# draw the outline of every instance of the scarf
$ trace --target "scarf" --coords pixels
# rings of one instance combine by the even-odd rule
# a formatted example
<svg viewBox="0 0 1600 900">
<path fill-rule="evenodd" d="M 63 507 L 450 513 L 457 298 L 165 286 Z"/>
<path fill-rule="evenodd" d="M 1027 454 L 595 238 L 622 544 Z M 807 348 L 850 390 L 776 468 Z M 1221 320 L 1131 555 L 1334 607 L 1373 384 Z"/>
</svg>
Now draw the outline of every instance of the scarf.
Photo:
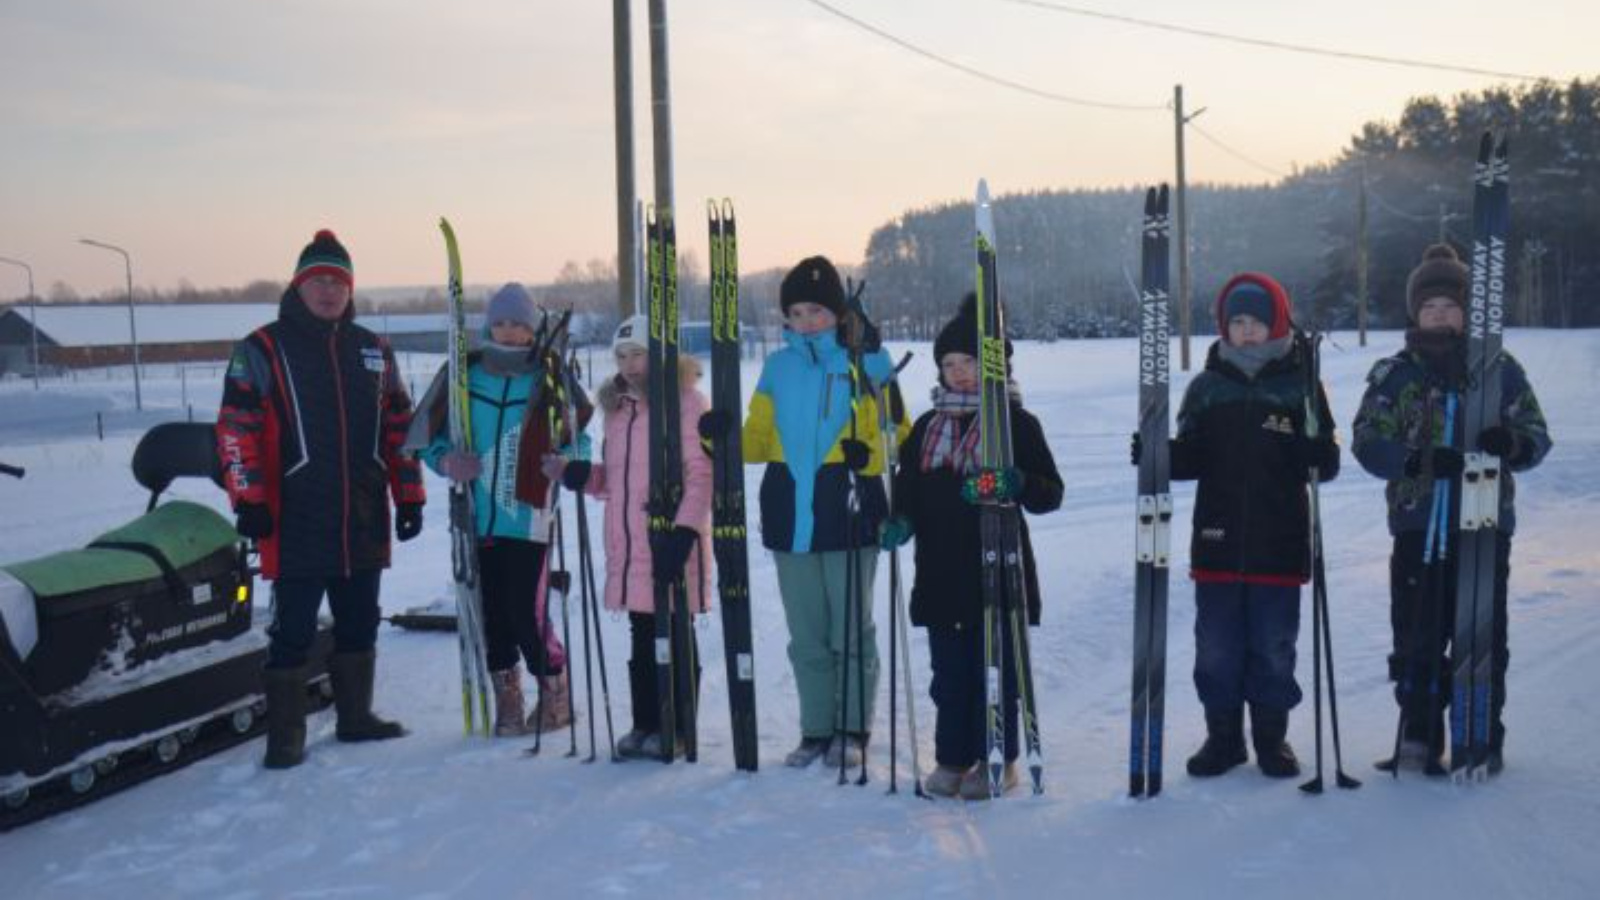
<svg viewBox="0 0 1600 900">
<path fill-rule="evenodd" d="M 1446 389 L 1453 390 L 1461 388 L 1467 381 L 1465 342 L 1464 336 L 1447 330 L 1426 330 L 1412 328 L 1407 330 L 1405 337 L 1405 347 L 1420 360 L 1430 376 L 1437 380 Z"/>
<path fill-rule="evenodd" d="M 1219 345 L 1218 352 L 1220 357 L 1243 372 L 1253 380 L 1266 365 L 1285 356 L 1293 345 L 1293 333 L 1272 339 L 1258 345 L 1242 346 L 1233 345 L 1224 338 Z"/>
<path fill-rule="evenodd" d="M 935 412 L 924 435 L 920 463 L 921 471 L 928 472 L 944 467 L 963 475 L 971 474 L 978 469 L 978 449 L 981 429 L 973 426 L 972 417 L 980 408 L 979 393 L 959 392 L 937 385 L 931 390 L 931 399 Z M 1013 380 L 1007 383 L 1008 401 L 1021 404 L 1020 386 Z"/>
<path fill-rule="evenodd" d="M 935 413 L 929 424 L 924 436 L 920 463 L 921 471 L 930 472 L 942 468 L 948 468 L 959 474 L 966 475 L 976 471 L 980 428 L 973 427 L 973 417 L 979 408 L 979 395 L 975 393 L 955 392 L 936 385 L 931 395 Z"/>
</svg>

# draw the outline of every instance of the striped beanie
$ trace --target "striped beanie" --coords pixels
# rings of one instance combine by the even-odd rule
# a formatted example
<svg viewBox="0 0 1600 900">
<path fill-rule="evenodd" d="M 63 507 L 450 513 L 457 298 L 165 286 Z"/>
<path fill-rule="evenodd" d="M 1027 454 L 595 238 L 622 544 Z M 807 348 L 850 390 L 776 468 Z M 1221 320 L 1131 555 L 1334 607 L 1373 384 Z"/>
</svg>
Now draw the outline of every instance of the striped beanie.
<svg viewBox="0 0 1600 900">
<path fill-rule="evenodd" d="M 296 287 L 313 276 L 330 275 L 339 279 L 348 287 L 353 287 L 353 268 L 349 254 L 330 229 L 318 230 L 313 239 L 301 252 L 291 286 Z"/>
</svg>

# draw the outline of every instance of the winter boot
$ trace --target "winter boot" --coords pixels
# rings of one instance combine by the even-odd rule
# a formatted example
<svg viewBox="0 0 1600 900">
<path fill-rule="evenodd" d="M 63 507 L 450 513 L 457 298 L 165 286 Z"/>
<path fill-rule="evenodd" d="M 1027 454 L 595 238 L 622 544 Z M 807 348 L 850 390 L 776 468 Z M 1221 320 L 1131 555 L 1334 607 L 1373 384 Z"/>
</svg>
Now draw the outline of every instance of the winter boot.
<svg viewBox="0 0 1600 900">
<path fill-rule="evenodd" d="M 934 796 L 945 797 L 954 797 L 958 795 L 963 779 L 968 772 L 968 768 L 940 765 L 924 779 L 923 785 L 926 792 Z"/>
<path fill-rule="evenodd" d="M 964 775 L 961 781 L 959 793 L 962 799 L 972 801 L 988 800 L 992 798 L 988 766 L 980 762 Z M 1009 761 L 1004 764 L 1000 781 L 1000 791 L 1002 795 L 1017 786 L 1019 780 L 1015 761 Z"/>
<path fill-rule="evenodd" d="M 831 739 L 826 737 L 808 737 L 802 736 L 799 745 L 786 756 L 784 765 L 794 768 L 807 768 L 828 750 Z"/>
<path fill-rule="evenodd" d="M 1298 760 L 1286 739 L 1289 715 L 1288 710 L 1271 709 L 1256 705 L 1251 705 L 1252 741 L 1260 770 L 1270 778 L 1290 778 L 1300 775 Z"/>
<path fill-rule="evenodd" d="M 645 758 L 644 746 L 648 739 L 654 736 L 654 732 L 648 732 L 633 728 L 616 742 L 616 751 L 618 756 L 623 759 L 638 759 Z M 655 745 L 659 748 L 659 737 Z"/>
<path fill-rule="evenodd" d="M 521 682 L 521 669 L 514 663 L 510 669 L 490 673 L 496 700 L 496 722 L 494 732 L 497 737 L 514 737 L 529 733 L 525 720 L 525 702 Z"/>
<path fill-rule="evenodd" d="M 1216 711 L 1208 709 L 1206 715 L 1208 736 L 1202 748 L 1187 760 L 1187 772 L 1194 777 L 1217 777 L 1248 760 L 1243 739 L 1243 709 Z"/>
<path fill-rule="evenodd" d="M 329 656 L 328 667 L 337 715 L 336 738 L 342 742 L 358 742 L 393 739 L 407 733 L 400 723 L 382 719 L 373 714 L 372 705 L 375 669 L 375 650 L 356 652 L 334 652 Z"/>
<path fill-rule="evenodd" d="M 263 673 L 264 690 L 267 704 L 267 748 L 263 763 L 266 769 L 285 769 L 294 767 L 303 762 L 306 736 L 306 667 L 291 669 L 266 669 Z"/>
<path fill-rule="evenodd" d="M 828 747 L 825 761 L 828 767 L 836 769 L 842 765 L 847 768 L 856 768 L 862 764 L 867 739 L 865 735 L 845 734 L 833 738 Z"/>
<path fill-rule="evenodd" d="M 1377 761 L 1373 766 L 1379 771 L 1389 773 L 1408 770 L 1419 770 L 1432 777 L 1440 777 L 1449 773 L 1443 764 L 1443 753 L 1445 738 L 1443 711 L 1435 712 L 1431 733 L 1427 722 L 1416 725 L 1408 722 L 1399 749 L 1398 755 Z"/>
<path fill-rule="evenodd" d="M 663 739 L 661 733 L 651 733 L 643 737 L 639 747 L 639 758 L 660 760 L 663 755 Z M 681 738 L 678 739 L 674 748 L 673 758 L 681 758 L 685 752 L 685 746 Z"/>
<path fill-rule="evenodd" d="M 567 671 L 543 676 L 538 679 L 539 687 L 539 701 L 535 709 L 528 717 L 527 727 L 529 734 L 535 731 L 546 733 L 557 731 L 572 724 L 574 717 L 571 705 L 570 686 Z"/>
</svg>

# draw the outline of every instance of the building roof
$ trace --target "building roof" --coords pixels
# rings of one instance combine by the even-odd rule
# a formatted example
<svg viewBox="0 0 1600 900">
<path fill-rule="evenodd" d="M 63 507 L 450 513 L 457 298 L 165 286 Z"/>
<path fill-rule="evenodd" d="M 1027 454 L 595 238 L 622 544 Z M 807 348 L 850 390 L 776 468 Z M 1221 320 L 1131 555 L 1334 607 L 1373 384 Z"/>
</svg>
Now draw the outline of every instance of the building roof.
<svg viewBox="0 0 1600 900">
<path fill-rule="evenodd" d="M 277 319 L 277 304 L 152 304 L 136 306 L 135 318 L 140 344 L 189 343 L 231 341 L 240 339 L 254 329 Z M 37 308 L 37 328 L 62 347 L 122 346 L 130 343 L 128 308 L 120 304 L 74 305 L 40 304 Z M 441 314 L 375 314 L 358 316 L 357 322 L 380 334 L 444 333 L 448 329 L 447 317 Z M 11 309 L 26 322 L 31 316 L 28 306 L 16 306 Z"/>
</svg>

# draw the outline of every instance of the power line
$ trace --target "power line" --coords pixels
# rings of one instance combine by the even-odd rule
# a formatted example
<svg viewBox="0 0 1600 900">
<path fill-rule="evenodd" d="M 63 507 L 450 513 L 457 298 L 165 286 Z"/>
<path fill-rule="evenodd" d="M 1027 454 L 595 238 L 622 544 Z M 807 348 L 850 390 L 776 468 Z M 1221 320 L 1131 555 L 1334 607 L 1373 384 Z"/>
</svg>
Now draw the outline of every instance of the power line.
<svg viewBox="0 0 1600 900">
<path fill-rule="evenodd" d="M 1278 178 L 1287 178 L 1288 174 L 1259 161 L 1226 144 L 1200 127 L 1191 119 L 1184 124 L 1210 143 L 1235 158 L 1259 170 Z"/>
<path fill-rule="evenodd" d="M 1476 67 L 1334 49 L 1245 36 L 1110 13 L 1041 0 L 1000 0 L 1005 2 L 1079 16 L 1117 22 L 1136 26 L 1216 40 L 1298 53 L 1431 70 L 1445 71 L 1504 79 L 1531 81 L 1545 80 L 1540 76 L 1493 70 Z"/>
<path fill-rule="evenodd" d="M 1124 112 L 1164 111 L 1167 107 L 1160 105 L 1144 105 L 1108 102 L 1066 95 L 1038 88 L 991 74 L 946 57 L 911 43 L 880 28 L 855 17 L 821 0 L 805 0 L 809 3 L 861 29 L 922 57 L 984 81 L 1041 98 L 1072 105 Z"/>
</svg>

